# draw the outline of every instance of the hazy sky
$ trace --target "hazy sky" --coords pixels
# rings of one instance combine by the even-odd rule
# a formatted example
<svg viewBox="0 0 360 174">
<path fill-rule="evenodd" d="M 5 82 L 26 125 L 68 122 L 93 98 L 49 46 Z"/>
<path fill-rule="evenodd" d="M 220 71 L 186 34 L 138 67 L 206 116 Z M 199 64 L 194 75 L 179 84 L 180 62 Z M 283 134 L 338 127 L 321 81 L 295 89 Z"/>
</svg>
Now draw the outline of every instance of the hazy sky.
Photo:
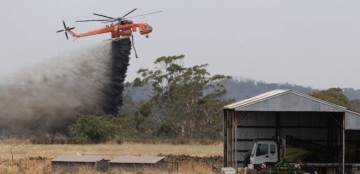
<svg viewBox="0 0 360 174">
<path fill-rule="evenodd" d="M 127 75 L 127 81 L 131 81 L 137 76 L 136 71 L 142 67 L 150 67 L 157 57 L 184 54 L 186 55 L 185 64 L 190 65 L 208 63 L 210 72 L 276 83 L 290 83 L 317 88 L 346 87 L 360 88 L 359 74 L 360 42 L 360 1 L 356 0 L 349 1 L 315 0 L 225 0 L 182 1 L 158 0 L 129 1 L 109 0 L 65 0 L 61 1 L 47 0 L 3 0 L 0 7 L 1 24 L 0 41 L 0 78 L 19 71 L 25 67 L 29 67 L 62 54 L 83 49 L 91 46 L 105 44 L 102 40 L 109 38 L 110 34 L 78 39 L 74 42 L 65 39 L 64 34 L 56 34 L 55 31 L 62 28 L 61 20 L 65 20 L 68 26 L 76 26 L 75 32 L 79 33 L 98 28 L 103 27 L 102 23 L 75 23 L 74 21 L 84 19 L 99 19 L 91 13 L 97 13 L 116 17 L 121 16 L 134 8 L 139 8 L 133 15 L 161 10 L 165 12 L 135 19 L 134 22 L 148 22 L 154 29 L 148 39 L 135 33 L 135 43 L 140 58 L 132 57 Z"/>
</svg>

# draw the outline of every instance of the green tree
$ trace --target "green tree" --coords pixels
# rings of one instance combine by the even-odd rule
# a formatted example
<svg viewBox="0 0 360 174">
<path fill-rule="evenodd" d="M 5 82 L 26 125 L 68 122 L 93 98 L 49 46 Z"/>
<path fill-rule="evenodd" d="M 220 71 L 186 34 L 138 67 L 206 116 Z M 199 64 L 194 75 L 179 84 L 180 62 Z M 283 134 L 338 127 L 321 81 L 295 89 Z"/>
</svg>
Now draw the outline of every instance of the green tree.
<svg viewBox="0 0 360 174">
<path fill-rule="evenodd" d="M 71 137 L 76 141 L 79 143 L 104 141 L 114 137 L 116 132 L 116 128 L 114 124 L 113 124 L 111 120 L 113 118 L 109 117 L 102 116 L 86 115 L 82 115 L 77 119 L 75 123 L 71 124 L 68 128 L 70 136 Z"/>
<path fill-rule="evenodd" d="M 142 115 L 149 115 L 148 117 L 152 119 L 153 125 L 153 129 L 155 129 L 158 136 L 162 136 L 173 137 L 171 136 L 186 138 L 190 140 L 194 138 L 200 138 L 219 139 L 222 128 L 221 116 L 222 114 L 222 107 L 233 100 L 224 100 L 223 97 L 226 91 L 220 82 L 231 77 L 220 75 L 212 75 L 206 70 L 207 64 L 200 65 L 196 65 L 192 67 L 185 67 L 183 63 L 184 55 L 176 56 L 160 57 L 155 62 L 156 67 L 152 70 L 146 69 L 141 69 L 137 72 L 142 76 L 136 79 L 134 84 L 152 84 L 154 95 L 150 100 L 147 107 L 142 108 Z"/>
<path fill-rule="evenodd" d="M 151 113 L 151 107 L 150 102 L 146 101 L 135 103 L 141 107 L 138 107 L 136 111 L 132 113 L 120 115 L 116 117 L 113 119 L 113 123 L 115 123 L 117 127 L 117 136 L 121 136 L 119 137 L 129 140 L 140 139 L 145 140 L 146 138 L 150 138 L 153 136 L 154 132 L 154 124 L 153 119 L 149 116 Z"/>
<path fill-rule="evenodd" d="M 345 107 L 349 109 L 351 109 L 351 105 L 349 100 L 343 92 L 341 88 L 328 88 L 330 89 L 317 91 L 310 94 L 312 96 L 331 103 Z"/>
</svg>

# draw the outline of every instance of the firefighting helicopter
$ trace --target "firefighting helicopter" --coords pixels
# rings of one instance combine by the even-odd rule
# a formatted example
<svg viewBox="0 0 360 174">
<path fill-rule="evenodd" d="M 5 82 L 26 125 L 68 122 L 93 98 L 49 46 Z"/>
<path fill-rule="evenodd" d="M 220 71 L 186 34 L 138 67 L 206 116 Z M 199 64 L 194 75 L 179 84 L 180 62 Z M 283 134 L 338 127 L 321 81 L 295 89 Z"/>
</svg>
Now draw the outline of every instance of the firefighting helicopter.
<svg viewBox="0 0 360 174">
<path fill-rule="evenodd" d="M 126 18 L 125 17 L 136 10 L 138 9 L 135 8 L 121 17 L 119 17 L 115 18 L 95 13 L 92 14 L 94 15 L 106 18 L 107 19 L 85 20 L 79 20 L 75 22 L 86 22 L 99 21 L 103 23 L 110 23 L 110 25 L 106 25 L 105 27 L 80 34 L 78 34 L 72 31 L 76 27 L 67 27 L 65 23 L 65 21 L 63 21 L 63 25 L 64 29 L 59 30 L 55 33 L 65 32 L 66 39 L 69 39 L 68 35 L 68 31 L 74 38 L 74 39 L 84 37 L 90 36 L 98 34 L 109 33 L 111 33 L 111 39 L 104 40 L 107 41 L 117 41 L 123 39 L 125 39 L 131 37 L 132 41 L 132 45 L 135 53 L 136 58 L 138 56 L 137 55 L 134 44 L 133 32 L 136 32 L 138 27 L 141 35 L 146 35 L 146 38 L 148 38 L 148 33 L 152 32 L 152 28 L 149 24 L 145 23 L 133 23 L 133 21 L 128 19 L 143 16 L 156 13 L 162 12 L 163 11 L 158 11 L 140 15 L 130 17 Z"/>
</svg>

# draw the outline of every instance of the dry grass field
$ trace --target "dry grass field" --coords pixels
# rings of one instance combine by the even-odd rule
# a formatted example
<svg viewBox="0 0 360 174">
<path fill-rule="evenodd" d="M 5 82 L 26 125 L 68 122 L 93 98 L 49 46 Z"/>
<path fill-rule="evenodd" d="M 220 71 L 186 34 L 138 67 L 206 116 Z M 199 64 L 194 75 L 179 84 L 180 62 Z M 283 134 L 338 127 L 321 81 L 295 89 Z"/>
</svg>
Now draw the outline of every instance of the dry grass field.
<svg viewBox="0 0 360 174">
<path fill-rule="evenodd" d="M 105 155 L 108 160 L 120 155 L 141 155 L 156 156 L 159 154 L 164 154 L 183 155 L 198 156 L 202 157 L 222 155 L 222 144 L 204 145 L 181 145 L 159 144 L 144 144 L 130 143 L 118 144 L 112 143 L 88 145 L 57 145 L 59 144 L 47 145 L 31 144 L 26 142 L 18 141 L 9 141 L 5 142 L 0 142 L 0 173 L 6 173 L 10 174 L 17 173 L 51 173 L 51 167 L 50 163 L 51 159 L 59 155 L 68 154 L 75 154 L 78 152 L 84 154 L 94 154 Z M 213 173 L 212 166 L 205 164 L 191 161 L 179 164 L 179 170 L 176 172 L 169 172 L 172 173 L 178 174 L 193 173 Z M 125 174 L 130 173 L 135 173 L 139 174 L 144 173 L 162 173 L 162 171 L 144 171 L 140 170 L 135 172 L 119 171 L 111 171 L 107 173 L 121 173 Z M 82 169 L 77 173 L 97 173 L 88 169 L 87 169 Z M 163 171 L 163 173 L 170 173 L 167 171 Z"/>
</svg>

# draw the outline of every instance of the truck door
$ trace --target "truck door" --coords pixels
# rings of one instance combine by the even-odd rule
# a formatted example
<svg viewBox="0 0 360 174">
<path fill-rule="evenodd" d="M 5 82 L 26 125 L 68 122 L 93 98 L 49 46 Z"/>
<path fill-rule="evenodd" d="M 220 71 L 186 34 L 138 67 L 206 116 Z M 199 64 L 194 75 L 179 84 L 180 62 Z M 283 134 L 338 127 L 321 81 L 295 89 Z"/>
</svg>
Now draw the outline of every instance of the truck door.
<svg viewBox="0 0 360 174">
<path fill-rule="evenodd" d="M 278 161 L 278 158 L 277 147 L 275 143 L 270 143 L 269 148 L 269 153 L 270 151 L 269 156 L 269 162 L 270 162 L 274 163 Z"/>
<path fill-rule="evenodd" d="M 254 160 L 255 164 L 259 164 L 268 162 L 269 160 L 269 144 L 265 143 L 259 143 L 257 144 L 256 153 L 254 155 Z"/>
</svg>

